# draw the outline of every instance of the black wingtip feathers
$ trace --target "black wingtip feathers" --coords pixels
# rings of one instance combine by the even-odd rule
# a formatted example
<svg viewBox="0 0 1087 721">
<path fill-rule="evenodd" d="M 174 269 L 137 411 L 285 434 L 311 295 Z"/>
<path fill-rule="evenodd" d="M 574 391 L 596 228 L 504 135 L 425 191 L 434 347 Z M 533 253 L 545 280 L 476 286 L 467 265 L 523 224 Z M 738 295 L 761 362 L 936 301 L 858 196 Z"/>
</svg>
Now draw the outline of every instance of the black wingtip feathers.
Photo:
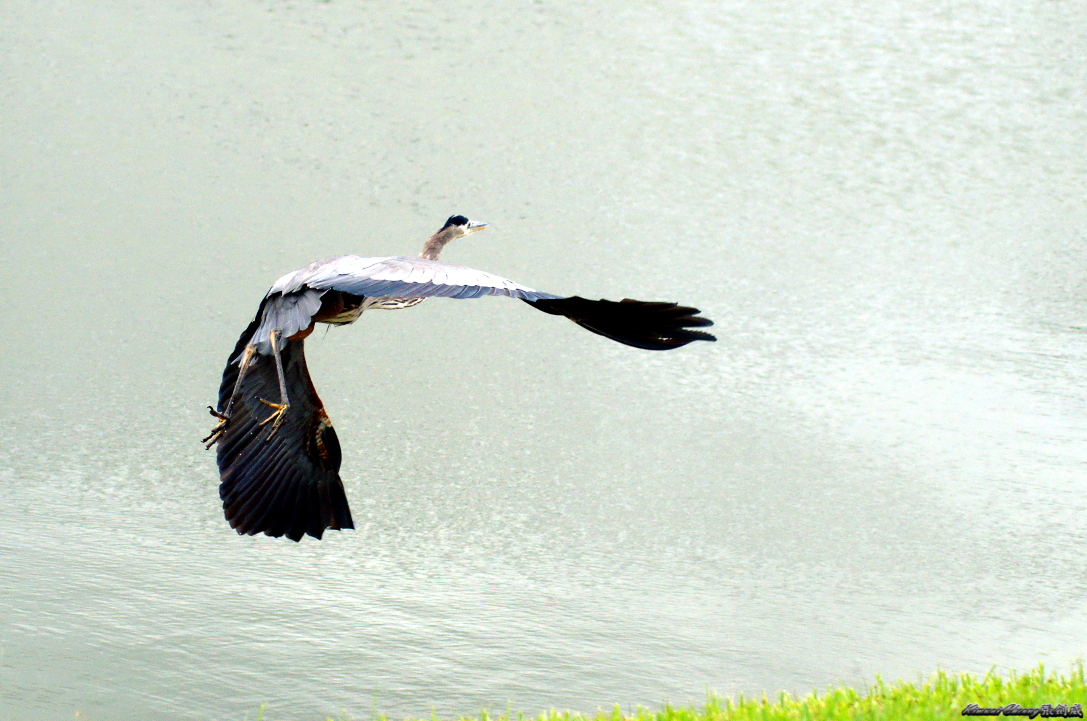
<svg viewBox="0 0 1087 721">
<path fill-rule="evenodd" d="M 681 347 L 695 341 L 716 341 L 716 337 L 709 333 L 693 329 L 713 326 L 712 320 L 699 316 L 700 310 L 668 302 L 651 302 L 626 299 L 618 302 L 606 300 L 589 300 L 576 296 L 565 298 L 525 301 L 543 312 L 566 317 L 590 331 L 627 345 L 649 350 L 669 350 Z"/>
</svg>

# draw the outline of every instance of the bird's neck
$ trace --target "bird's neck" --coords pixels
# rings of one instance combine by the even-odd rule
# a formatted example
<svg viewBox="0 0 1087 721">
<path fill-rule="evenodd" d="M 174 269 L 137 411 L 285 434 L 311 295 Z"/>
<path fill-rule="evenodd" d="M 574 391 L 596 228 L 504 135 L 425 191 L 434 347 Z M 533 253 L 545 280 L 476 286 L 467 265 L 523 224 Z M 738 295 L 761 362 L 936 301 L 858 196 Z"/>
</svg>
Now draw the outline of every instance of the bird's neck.
<svg viewBox="0 0 1087 721">
<path fill-rule="evenodd" d="M 443 232 L 438 232 L 431 236 L 426 242 L 422 251 L 420 257 L 430 260 L 438 260 L 439 256 L 443 249 L 452 239 L 452 234 Z"/>
</svg>

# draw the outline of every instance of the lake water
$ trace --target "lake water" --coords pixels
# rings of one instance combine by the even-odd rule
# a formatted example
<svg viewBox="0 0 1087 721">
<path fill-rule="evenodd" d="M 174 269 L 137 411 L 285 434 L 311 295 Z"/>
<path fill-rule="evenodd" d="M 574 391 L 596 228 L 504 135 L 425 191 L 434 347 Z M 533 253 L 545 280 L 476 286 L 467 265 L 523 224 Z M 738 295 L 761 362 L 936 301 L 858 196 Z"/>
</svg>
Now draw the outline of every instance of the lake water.
<svg viewBox="0 0 1087 721">
<path fill-rule="evenodd" d="M 707 694 L 773 694 L 955 671 L 1067 666 L 1087 654 L 1087 154 L 1087 31 L 1080 2 L 679 2 L 367 4 L 299 1 L 82 3 L 8 1 L 0 11 L 0 327 L 6 342 L 0 366 L 0 717 L 7 719 L 255 719 L 360 718 L 415 715 L 700 704 Z M 488 230 L 446 250 L 445 258 L 557 293 L 685 301 L 715 320 L 719 341 L 660 355 L 629 349 L 507 300 L 430 301 L 407 312 L 367 313 L 355 327 L 316 333 L 306 342 L 311 372 L 344 444 L 342 473 L 358 529 L 302 542 L 237 536 L 222 519 L 213 454 L 202 449 L 223 363 L 267 287 L 280 275 L 328 254 L 411 254 L 453 212 L 491 223 Z"/>
</svg>

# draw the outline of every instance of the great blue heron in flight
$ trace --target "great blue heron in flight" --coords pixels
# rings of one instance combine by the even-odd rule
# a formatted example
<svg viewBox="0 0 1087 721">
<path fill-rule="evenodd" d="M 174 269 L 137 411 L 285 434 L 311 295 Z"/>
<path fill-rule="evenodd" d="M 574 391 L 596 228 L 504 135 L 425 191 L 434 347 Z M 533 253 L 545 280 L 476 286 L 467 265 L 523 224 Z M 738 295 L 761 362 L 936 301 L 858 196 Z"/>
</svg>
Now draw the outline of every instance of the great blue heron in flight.
<svg viewBox="0 0 1087 721">
<path fill-rule="evenodd" d="M 546 313 L 564 316 L 590 331 L 631 346 L 652 350 L 671 350 L 697 340 L 714 341 L 714 335 L 693 329 L 713 325 L 695 309 L 662 302 L 589 300 L 540 292 L 485 272 L 437 261 L 447 243 L 487 227 L 455 214 L 425 244 L 419 257 L 375 257 L 339 256 L 317 261 L 278 279 L 267 292 L 253 320 L 240 337 L 224 371 L 216 409 L 208 408 L 219 422 L 203 441 L 208 449 L 217 443 L 217 461 L 221 476 L 220 493 L 227 521 L 241 534 L 285 535 L 298 542 L 305 533 L 320 540 L 325 529 L 354 528 L 340 476 L 341 451 L 336 434 L 308 373 L 302 345 L 318 322 L 341 326 L 355 322 L 365 309 L 407 309 L 428 297 L 473 298 L 492 294 L 519 299 Z"/>
</svg>

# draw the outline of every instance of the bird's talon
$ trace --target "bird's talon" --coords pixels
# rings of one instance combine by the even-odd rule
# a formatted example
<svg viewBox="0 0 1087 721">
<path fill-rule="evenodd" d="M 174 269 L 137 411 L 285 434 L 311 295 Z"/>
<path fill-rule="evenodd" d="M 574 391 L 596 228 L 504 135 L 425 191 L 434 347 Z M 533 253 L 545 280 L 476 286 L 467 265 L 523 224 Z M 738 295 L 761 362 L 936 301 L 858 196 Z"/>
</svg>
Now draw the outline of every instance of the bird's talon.
<svg viewBox="0 0 1087 721">
<path fill-rule="evenodd" d="M 270 441 L 281 425 L 290 406 L 286 403 L 281 404 L 268 401 L 262 398 L 257 398 L 261 403 L 276 410 L 270 416 L 259 423 L 261 427 L 266 425 L 272 422 L 272 428 L 265 440 Z"/>
<path fill-rule="evenodd" d="M 208 450 L 223 437 L 225 430 L 229 426 L 230 418 L 226 415 L 219 412 L 208 406 L 208 409 L 211 415 L 219 419 L 219 421 L 210 434 L 200 441 L 205 444 L 205 449 Z"/>
</svg>

